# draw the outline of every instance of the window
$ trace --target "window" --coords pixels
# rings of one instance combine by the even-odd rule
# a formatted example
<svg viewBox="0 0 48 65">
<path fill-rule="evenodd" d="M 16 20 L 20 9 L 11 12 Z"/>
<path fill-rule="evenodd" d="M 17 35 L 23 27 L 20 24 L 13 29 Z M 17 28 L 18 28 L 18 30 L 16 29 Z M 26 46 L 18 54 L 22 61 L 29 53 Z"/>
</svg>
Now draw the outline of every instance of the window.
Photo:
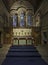
<svg viewBox="0 0 48 65">
<path fill-rule="evenodd" d="M 24 17 L 25 17 L 24 13 L 21 13 L 20 18 L 20 27 L 24 27 L 25 23 Z"/>
<path fill-rule="evenodd" d="M 16 27 L 17 26 L 18 18 L 17 19 L 18 16 L 17 15 L 13 15 L 13 27 Z"/>
<path fill-rule="evenodd" d="M 27 26 L 32 26 L 32 15 L 30 14 L 28 15 L 27 16 Z"/>
</svg>

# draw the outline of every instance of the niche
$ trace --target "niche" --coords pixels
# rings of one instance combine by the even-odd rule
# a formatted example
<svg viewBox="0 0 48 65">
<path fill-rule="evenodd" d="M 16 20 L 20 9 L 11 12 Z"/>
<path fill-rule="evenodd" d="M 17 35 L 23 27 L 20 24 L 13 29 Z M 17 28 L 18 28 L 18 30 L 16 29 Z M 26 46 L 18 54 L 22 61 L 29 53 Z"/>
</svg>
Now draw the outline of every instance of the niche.
<svg viewBox="0 0 48 65">
<path fill-rule="evenodd" d="M 43 32 L 43 38 L 44 36 L 43 41 L 45 45 L 47 42 L 47 33 L 45 32 Z"/>
</svg>

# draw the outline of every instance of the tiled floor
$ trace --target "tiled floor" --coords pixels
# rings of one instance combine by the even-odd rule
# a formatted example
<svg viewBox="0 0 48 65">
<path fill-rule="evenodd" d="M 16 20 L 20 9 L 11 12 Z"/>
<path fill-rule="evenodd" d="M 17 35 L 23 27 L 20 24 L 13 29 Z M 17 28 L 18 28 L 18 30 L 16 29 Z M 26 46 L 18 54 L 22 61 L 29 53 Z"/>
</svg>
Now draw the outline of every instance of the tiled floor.
<svg viewBox="0 0 48 65">
<path fill-rule="evenodd" d="M 48 45 L 39 45 L 38 44 L 37 49 L 42 56 L 43 60 L 44 58 L 47 63 L 48 63 Z M 3 61 L 6 57 L 7 51 L 8 53 L 9 47 L 12 45 L 9 44 L 7 45 L 3 45 L 2 49 L 1 47 L 0 50 L 0 65 L 1 65 Z"/>
</svg>

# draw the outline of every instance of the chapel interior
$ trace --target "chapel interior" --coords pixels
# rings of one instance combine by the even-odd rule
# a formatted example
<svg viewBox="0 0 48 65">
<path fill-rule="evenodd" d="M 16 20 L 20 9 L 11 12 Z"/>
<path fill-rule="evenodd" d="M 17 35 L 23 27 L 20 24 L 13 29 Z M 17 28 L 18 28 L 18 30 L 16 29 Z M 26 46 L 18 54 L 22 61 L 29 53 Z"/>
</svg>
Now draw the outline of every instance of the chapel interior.
<svg viewBox="0 0 48 65">
<path fill-rule="evenodd" d="M 48 65 L 48 0 L 0 0 L 0 65 L 5 65 L 7 64 L 2 64 L 4 60 L 5 59 L 9 49 L 10 49 L 11 46 L 22 46 L 20 47 L 25 46 L 35 46 L 38 51 L 41 55 L 43 59 L 44 59 L 47 64 Z M 22 65 L 24 64 L 19 64 Z"/>
</svg>

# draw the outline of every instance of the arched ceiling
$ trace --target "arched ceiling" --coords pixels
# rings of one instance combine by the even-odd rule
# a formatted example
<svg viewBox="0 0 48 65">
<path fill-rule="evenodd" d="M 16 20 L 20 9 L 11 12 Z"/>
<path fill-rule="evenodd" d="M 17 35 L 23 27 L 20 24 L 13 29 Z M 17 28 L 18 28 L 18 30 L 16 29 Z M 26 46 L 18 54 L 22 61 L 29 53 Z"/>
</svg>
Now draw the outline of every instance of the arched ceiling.
<svg viewBox="0 0 48 65">
<path fill-rule="evenodd" d="M 42 2 L 43 0 L 27 0 L 28 1 L 31 3 L 34 9 L 34 12 L 36 12 L 36 11 Z M 11 7 L 13 4 L 14 3 L 19 0 L 2 0 L 9 12 Z M 23 1 L 23 0 L 20 0 L 20 1 Z M 26 1 L 26 0 L 25 0 Z"/>
</svg>

